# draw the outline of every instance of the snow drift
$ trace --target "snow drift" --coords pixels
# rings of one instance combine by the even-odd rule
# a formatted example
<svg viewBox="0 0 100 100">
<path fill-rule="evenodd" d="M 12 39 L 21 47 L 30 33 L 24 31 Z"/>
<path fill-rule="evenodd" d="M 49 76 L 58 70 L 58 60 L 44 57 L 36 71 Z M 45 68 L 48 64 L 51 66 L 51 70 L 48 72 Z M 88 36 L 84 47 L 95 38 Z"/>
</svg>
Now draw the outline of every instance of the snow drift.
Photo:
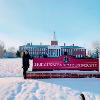
<svg viewBox="0 0 100 100">
<path fill-rule="evenodd" d="M 44 80 L 37 79 L 39 80 L 30 79 L 24 80 L 22 76 L 22 71 L 21 67 L 22 67 L 21 63 L 21 59 L 17 58 L 19 59 L 0 59 L 0 100 L 81 100 L 80 94 L 81 92 L 84 93 L 86 100 L 100 100 L 100 96 L 99 91 L 100 93 L 99 87 L 98 87 L 100 83 L 100 79 L 66 79 L 42 79 Z M 88 89 L 87 91 L 83 90 L 82 92 L 81 87 L 89 88 Z M 94 93 L 93 91 L 91 92 L 90 88 L 92 88 L 94 89 Z M 74 87 L 77 87 L 75 91 L 75 89 Z M 31 66 L 30 69 L 28 70 L 31 70 Z M 92 82 L 94 83 L 91 83 Z M 83 84 L 84 83 L 86 84 Z M 77 86 L 76 85 L 77 83 Z"/>
</svg>

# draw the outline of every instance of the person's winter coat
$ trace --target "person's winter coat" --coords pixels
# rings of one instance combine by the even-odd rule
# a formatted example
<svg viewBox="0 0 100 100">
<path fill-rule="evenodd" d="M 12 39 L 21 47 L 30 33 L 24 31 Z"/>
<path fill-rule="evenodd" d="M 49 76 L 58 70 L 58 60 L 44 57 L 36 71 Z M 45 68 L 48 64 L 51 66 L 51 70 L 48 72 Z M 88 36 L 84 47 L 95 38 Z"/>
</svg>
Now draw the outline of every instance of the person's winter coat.
<svg viewBox="0 0 100 100">
<path fill-rule="evenodd" d="M 31 57 L 28 53 L 27 55 L 25 54 L 22 59 L 23 66 L 21 67 L 25 68 L 29 68 L 29 59 L 31 59 Z"/>
<path fill-rule="evenodd" d="M 81 96 L 81 100 L 85 100 L 85 96 L 82 92 L 80 95 Z"/>
</svg>

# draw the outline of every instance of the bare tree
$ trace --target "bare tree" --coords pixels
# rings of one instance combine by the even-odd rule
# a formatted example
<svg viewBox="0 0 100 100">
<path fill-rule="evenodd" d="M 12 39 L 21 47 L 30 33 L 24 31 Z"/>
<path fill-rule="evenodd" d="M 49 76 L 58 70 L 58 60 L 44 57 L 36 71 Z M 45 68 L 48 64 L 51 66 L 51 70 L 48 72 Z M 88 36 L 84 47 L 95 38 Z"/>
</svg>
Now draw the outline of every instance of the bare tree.
<svg viewBox="0 0 100 100">
<path fill-rule="evenodd" d="M 91 50 L 88 50 L 87 53 L 87 57 L 92 57 L 92 53 Z"/>
<path fill-rule="evenodd" d="M 14 53 L 16 52 L 14 47 L 10 47 L 9 49 L 8 47 L 8 51 Z"/>
<path fill-rule="evenodd" d="M 92 46 L 95 50 L 96 49 L 100 50 L 100 41 L 95 41 L 96 42 L 93 42 Z"/>
<path fill-rule="evenodd" d="M 16 51 L 14 47 L 10 47 L 9 49 L 8 47 L 8 52 L 10 57 L 16 57 Z"/>
<path fill-rule="evenodd" d="M 93 43 L 92 46 L 95 51 L 96 55 L 97 53 L 97 59 L 99 57 L 100 53 L 100 41 L 97 41 Z"/>
<path fill-rule="evenodd" d="M 4 42 L 0 41 L 0 58 L 2 58 L 4 54 Z"/>
</svg>

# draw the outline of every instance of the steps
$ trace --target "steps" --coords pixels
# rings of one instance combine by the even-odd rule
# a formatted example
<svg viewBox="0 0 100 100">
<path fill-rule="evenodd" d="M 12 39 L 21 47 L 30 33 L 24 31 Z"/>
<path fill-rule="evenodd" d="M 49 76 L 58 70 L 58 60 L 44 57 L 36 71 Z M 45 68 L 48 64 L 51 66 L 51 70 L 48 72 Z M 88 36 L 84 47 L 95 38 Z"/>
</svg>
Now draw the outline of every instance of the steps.
<svg viewBox="0 0 100 100">
<path fill-rule="evenodd" d="M 38 71 L 40 72 L 27 72 L 26 78 L 27 77 L 29 79 L 37 79 L 50 78 L 94 78 L 92 77 L 96 78 L 100 78 L 100 73 L 98 72 L 92 73 L 94 72 L 89 71 L 91 72 L 84 72 L 86 73 L 82 72 L 61 72 L 57 73 L 59 72 L 55 72 L 51 71 L 53 72 L 47 72 L 49 71 L 45 72 L 40 71 L 42 72 Z"/>
</svg>

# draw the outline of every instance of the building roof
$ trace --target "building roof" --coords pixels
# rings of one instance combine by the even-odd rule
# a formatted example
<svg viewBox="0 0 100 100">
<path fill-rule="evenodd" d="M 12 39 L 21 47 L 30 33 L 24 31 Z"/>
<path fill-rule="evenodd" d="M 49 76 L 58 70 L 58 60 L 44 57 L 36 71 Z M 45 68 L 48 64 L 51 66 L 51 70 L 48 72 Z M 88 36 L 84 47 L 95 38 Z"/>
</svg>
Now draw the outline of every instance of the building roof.
<svg viewBox="0 0 100 100">
<path fill-rule="evenodd" d="M 48 47 L 51 47 L 51 45 L 30 45 L 31 44 L 23 45 L 23 46 L 19 46 L 19 47 L 48 48 Z M 72 44 L 71 46 L 59 46 L 59 47 L 61 47 L 61 48 L 71 48 L 71 49 L 86 49 L 84 47 L 80 47 L 80 46 L 73 46 Z M 58 47 L 58 46 L 57 47 Z"/>
<path fill-rule="evenodd" d="M 48 45 L 32 45 L 32 47 L 39 47 L 42 48 L 50 46 Z"/>
<path fill-rule="evenodd" d="M 84 47 L 74 46 L 59 46 L 62 48 L 74 48 L 72 49 L 76 48 L 80 49 Z"/>
<path fill-rule="evenodd" d="M 24 45 L 22 46 L 29 47 L 40 48 L 45 48 L 49 46 L 50 45 Z"/>
</svg>

